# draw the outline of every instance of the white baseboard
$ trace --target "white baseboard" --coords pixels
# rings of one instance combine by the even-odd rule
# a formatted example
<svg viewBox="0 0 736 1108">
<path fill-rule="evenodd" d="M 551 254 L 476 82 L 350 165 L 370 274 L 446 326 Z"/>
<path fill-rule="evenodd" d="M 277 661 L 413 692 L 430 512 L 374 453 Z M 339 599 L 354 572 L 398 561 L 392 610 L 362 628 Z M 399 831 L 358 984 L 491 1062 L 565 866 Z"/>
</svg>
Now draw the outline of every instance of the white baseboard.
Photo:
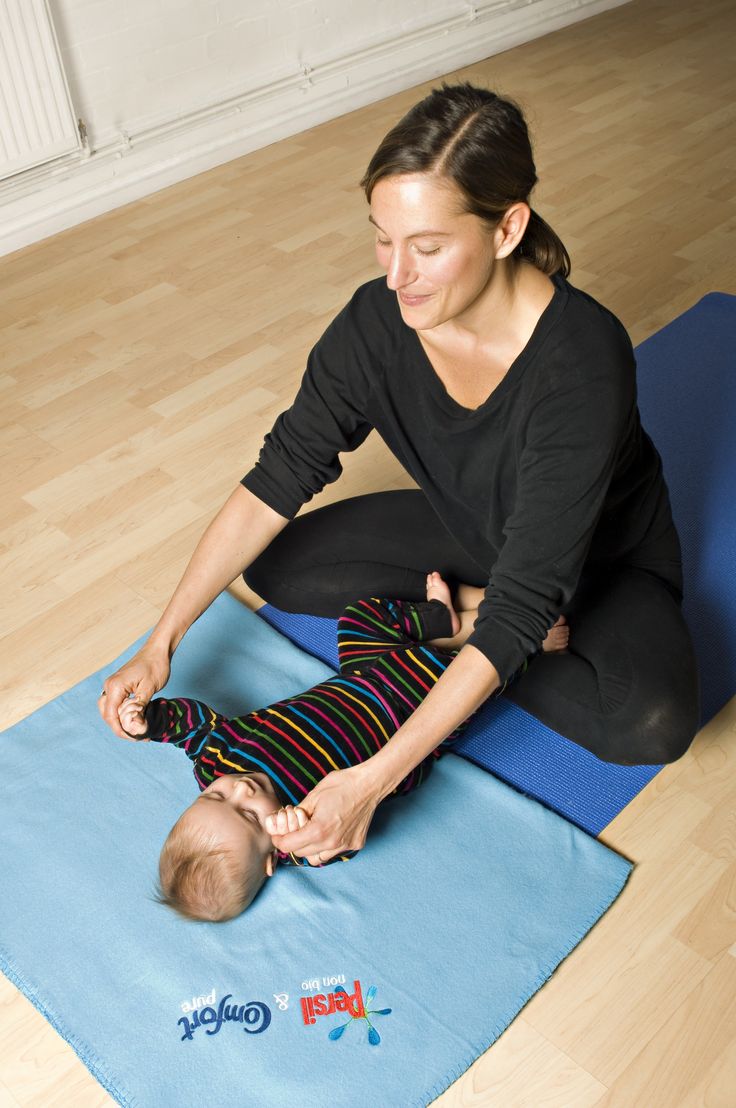
<svg viewBox="0 0 736 1108">
<path fill-rule="evenodd" d="M 489 3 L 468 4 L 467 14 L 453 15 L 436 25 L 281 80 L 139 134 L 132 134 L 82 157 L 76 155 L 18 175 L 0 184 L 0 257 L 39 240 L 286 137 L 420 83 L 432 79 L 628 1 L 622 0 L 493 0 Z"/>
</svg>

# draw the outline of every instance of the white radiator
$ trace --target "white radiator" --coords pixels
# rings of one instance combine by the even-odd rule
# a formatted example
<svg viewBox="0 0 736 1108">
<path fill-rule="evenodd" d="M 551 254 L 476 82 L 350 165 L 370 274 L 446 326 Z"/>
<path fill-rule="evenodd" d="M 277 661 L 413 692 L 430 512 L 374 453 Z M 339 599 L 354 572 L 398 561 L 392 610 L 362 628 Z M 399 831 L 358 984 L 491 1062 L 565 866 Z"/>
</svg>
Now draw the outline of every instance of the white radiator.
<svg viewBox="0 0 736 1108">
<path fill-rule="evenodd" d="M 81 146 L 77 125 L 60 60 L 57 42 L 45 0 L 0 0 L 0 180 L 76 150 Z"/>
</svg>

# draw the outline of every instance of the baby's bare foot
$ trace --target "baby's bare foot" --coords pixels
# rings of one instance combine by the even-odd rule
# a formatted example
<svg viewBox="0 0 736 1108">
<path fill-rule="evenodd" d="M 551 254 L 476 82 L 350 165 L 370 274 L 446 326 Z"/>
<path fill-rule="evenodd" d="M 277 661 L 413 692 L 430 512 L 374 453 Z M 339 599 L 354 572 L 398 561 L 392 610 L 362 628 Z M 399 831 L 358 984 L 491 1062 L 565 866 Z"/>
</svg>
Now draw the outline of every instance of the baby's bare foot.
<svg viewBox="0 0 736 1108">
<path fill-rule="evenodd" d="M 439 600 L 448 608 L 451 616 L 452 626 L 452 636 L 456 635 L 459 631 L 461 626 L 459 617 L 455 611 L 452 604 L 451 595 L 449 587 L 438 572 L 435 571 L 427 574 L 426 591 L 427 600 Z"/>
<path fill-rule="evenodd" d="M 564 652 L 567 648 L 569 643 L 570 629 L 564 616 L 560 616 L 548 633 L 542 644 L 542 650 L 545 652 Z"/>
</svg>

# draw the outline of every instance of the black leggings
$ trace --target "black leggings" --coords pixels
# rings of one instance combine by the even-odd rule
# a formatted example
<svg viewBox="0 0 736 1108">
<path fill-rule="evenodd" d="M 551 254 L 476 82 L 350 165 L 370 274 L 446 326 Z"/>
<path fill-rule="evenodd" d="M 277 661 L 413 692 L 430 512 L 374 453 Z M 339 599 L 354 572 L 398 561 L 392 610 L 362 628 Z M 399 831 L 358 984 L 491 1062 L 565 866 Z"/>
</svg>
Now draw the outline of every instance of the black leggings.
<svg viewBox="0 0 736 1108">
<path fill-rule="evenodd" d="M 698 678 L 692 643 L 674 590 L 662 579 L 642 569 L 622 565 L 597 576 L 586 576 L 566 612 L 571 628 L 570 652 L 536 654 L 525 672 L 507 687 L 504 695 L 546 725 L 607 761 L 629 764 L 662 764 L 676 760 L 687 750 L 699 726 Z M 416 600 L 425 598 L 426 573 L 437 569 L 453 588 L 458 582 L 484 587 L 488 576 L 445 529 L 421 491 L 412 489 L 369 494 L 344 500 L 295 518 L 243 575 L 248 585 L 263 598 L 283 610 L 338 618 L 347 602 L 369 595 Z"/>
</svg>

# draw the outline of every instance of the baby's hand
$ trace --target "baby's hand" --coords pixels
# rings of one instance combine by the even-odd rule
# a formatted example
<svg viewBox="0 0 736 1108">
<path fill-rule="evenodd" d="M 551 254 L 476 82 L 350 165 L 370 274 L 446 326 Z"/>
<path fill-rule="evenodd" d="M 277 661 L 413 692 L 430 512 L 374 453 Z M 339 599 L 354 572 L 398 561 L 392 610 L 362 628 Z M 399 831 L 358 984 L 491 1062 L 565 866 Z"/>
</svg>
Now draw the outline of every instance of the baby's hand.
<svg viewBox="0 0 736 1108">
<path fill-rule="evenodd" d="M 137 697 L 131 697 L 123 701 L 118 711 L 118 715 L 121 726 L 128 736 L 134 739 L 142 739 L 146 737 L 148 728 L 146 720 L 144 707 L 138 702 Z"/>
<path fill-rule="evenodd" d="M 309 822 L 309 816 L 302 808 L 289 805 L 267 816 L 265 822 L 265 828 L 270 835 L 283 835 L 302 828 Z"/>
</svg>

